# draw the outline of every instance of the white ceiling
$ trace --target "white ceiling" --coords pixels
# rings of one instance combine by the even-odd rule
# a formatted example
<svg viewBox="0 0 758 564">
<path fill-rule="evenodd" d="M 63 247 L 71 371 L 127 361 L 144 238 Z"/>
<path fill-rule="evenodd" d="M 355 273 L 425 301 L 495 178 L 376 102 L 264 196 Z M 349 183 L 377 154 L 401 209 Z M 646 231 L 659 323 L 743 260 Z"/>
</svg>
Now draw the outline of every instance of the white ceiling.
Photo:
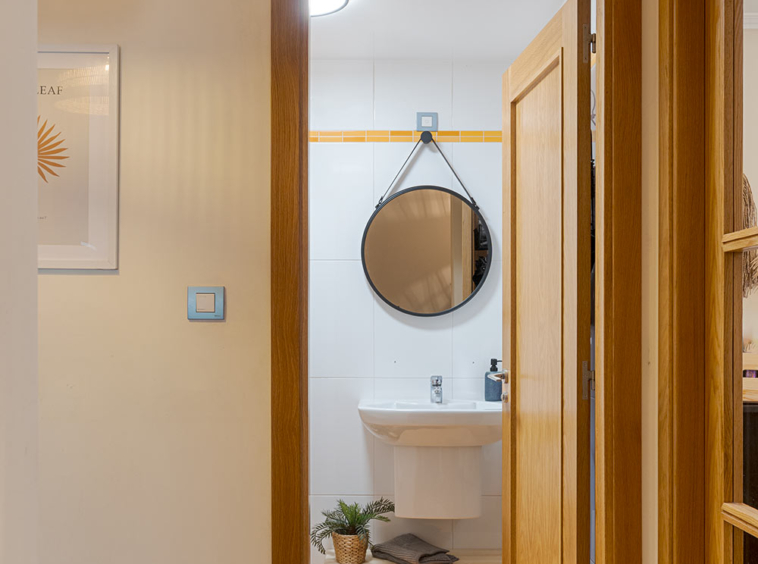
<svg viewBox="0 0 758 564">
<path fill-rule="evenodd" d="M 311 19 L 311 59 L 441 59 L 499 61 L 510 64 L 558 10 L 565 0 L 352 0 L 345 9 L 335 14 Z"/>
</svg>

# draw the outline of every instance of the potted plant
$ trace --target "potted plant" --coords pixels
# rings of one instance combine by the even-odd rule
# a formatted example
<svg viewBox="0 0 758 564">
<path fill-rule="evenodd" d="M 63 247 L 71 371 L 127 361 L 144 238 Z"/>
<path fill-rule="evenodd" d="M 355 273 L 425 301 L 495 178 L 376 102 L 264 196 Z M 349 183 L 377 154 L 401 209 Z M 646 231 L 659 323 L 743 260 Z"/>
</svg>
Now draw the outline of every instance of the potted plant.
<svg viewBox="0 0 758 564">
<path fill-rule="evenodd" d="M 366 551 L 370 543 L 370 521 L 375 520 L 386 522 L 391 521 L 382 514 L 395 511 L 395 507 L 392 501 L 381 498 L 380 500 L 371 502 L 362 507 L 357 503 L 350 505 L 339 499 L 337 509 L 322 512 L 325 518 L 323 522 L 314 526 L 311 532 L 311 542 L 321 553 L 325 554 L 323 543 L 325 539 L 331 536 L 334 545 L 337 562 L 341 564 L 362 564 L 365 560 Z"/>
</svg>

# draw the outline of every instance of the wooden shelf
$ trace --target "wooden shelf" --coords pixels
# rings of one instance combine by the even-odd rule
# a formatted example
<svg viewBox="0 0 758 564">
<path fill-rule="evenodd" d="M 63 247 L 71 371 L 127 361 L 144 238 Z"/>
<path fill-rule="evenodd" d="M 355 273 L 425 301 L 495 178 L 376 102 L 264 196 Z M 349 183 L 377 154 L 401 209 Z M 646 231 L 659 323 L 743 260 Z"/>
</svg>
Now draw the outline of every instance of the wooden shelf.
<svg viewBox="0 0 758 564">
<path fill-rule="evenodd" d="M 722 516 L 725 521 L 737 528 L 753 536 L 758 538 L 758 510 L 752 507 L 742 503 L 726 503 L 722 505 Z"/>
<path fill-rule="evenodd" d="M 743 353 L 743 363 L 742 370 L 758 370 L 758 353 Z"/>
<path fill-rule="evenodd" d="M 722 243 L 724 252 L 738 252 L 758 247 L 758 227 L 753 227 L 726 234 L 723 236 Z"/>
<path fill-rule="evenodd" d="M 758 378 L 743 378 L 743 384 L 742 397 L 744 403 L 758 403 Z"/>
</svg>

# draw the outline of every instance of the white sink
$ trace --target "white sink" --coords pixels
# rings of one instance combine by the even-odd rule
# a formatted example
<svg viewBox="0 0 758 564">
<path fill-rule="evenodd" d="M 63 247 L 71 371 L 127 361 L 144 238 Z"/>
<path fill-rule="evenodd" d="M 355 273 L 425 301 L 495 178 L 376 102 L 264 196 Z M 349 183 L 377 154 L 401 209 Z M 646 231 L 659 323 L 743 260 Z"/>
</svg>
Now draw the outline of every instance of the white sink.
<svg viewBox="0 0 758 564">
<path fill-rule="evenodd" d="M 455 400 L 439 404 L 417 401 L 395 401 L 361 404 L 359 410 L 362 421 L 372 434 L 384 442 L 396 446 L 425 446 L 456 447 L 479 446 L 496 442 L 502 439 L 502 402 L 460 401 Z"/>
<path fill-rule="evenodd" d="M 395 513 L 398 517 L 433 519 L 462 519 L 475 518 L 481 516 L 481 474 L 482 446 L 502 440 L 502 402 L 456 401 L 434 404 L 430 402 L 397 400 L 393 401 L 361 404 L 358 409 L 363 423 L 370 432 L 382 441 L 394 447 Z"/>
</svg>

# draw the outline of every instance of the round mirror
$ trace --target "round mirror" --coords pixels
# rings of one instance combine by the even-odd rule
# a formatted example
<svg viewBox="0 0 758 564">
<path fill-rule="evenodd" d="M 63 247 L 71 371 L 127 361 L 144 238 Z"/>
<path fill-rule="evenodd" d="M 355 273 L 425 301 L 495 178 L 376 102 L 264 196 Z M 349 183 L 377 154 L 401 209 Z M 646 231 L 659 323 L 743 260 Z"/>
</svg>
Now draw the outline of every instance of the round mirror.
<svg viewBox="0 0 758 564">
<path fill-rule="evenodd" d="M 451 190 L 434 186 L 418 186 L 398 192 L 381 205 L 370 218 L 364 233 L 362 245 L 363 267 L 370 284 L 379 297 L 395 309 L 417 316 L 432 316 L 445 314 L 459 308 L 477 292 L 486 279 L 492 259 L 490 234 L 482 215 L 469 201 Z"/>
</svg>

